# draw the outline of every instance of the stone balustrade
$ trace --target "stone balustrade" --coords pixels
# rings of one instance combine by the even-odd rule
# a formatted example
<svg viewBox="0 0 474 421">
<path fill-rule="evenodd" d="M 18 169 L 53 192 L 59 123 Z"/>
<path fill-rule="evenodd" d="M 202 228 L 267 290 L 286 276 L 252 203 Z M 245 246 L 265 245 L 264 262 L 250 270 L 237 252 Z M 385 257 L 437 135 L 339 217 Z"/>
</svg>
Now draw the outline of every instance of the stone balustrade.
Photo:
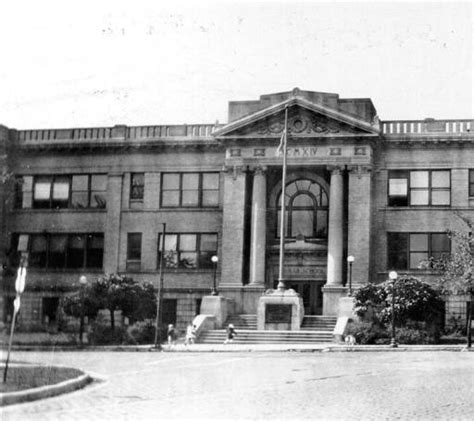
<svg viewBox="0 0 474 421">
<path fill-rule="evenodd" d="M 427 119 L 423 120 L 419 120 L 381 121 L 381 132 L 385 135 L 396 135 L 403 134 L 414 135 L 421 134 L 425 135 L 430 134 L 438 134 L 442 133 L 453 134 L 463 134 L 472 133 L 471 130 L 474 130 L 474 120 L 470 119 L 454 120 L 444 120 Z"/>
<path fill-rule="evenodd" d="M 59 143 L 65 142 L 110 141 L 121 141 L 147 140 L 173 138 L 197 139 L 202 138 L 210 138 L 212 133 L 218 126 L 211 124 L 194 124 L 190 125 L 185 124 L 181 125 L 129 126 L 121 125 L 110 127 L 84 128 L 58 129 L 20 130 L 16 132 L 16 138 L 20 144 Z"/>
<path fill-rule="evenodd" d="M 16 131 L 16 140 L 21 144 L 29 145 L 37 144 L 71 142 L 104 141 L 138 141 L 160 139 L 200 139 L 211 138 L 214 131 L 223 126 L 222 124 L 183 124 L 181 125 L 167 125 L 133 126 L 118 125 L 110 127 L 56 129 L 20 130 Z M 409 135 L 435 135 L 441 133 L 459 135 L 474 133 L 474 119 L 446 120 L 424 119 L 426 120 L 400 120 L 380 121 L 381 133 L 388 136 Z"/>
</svg>

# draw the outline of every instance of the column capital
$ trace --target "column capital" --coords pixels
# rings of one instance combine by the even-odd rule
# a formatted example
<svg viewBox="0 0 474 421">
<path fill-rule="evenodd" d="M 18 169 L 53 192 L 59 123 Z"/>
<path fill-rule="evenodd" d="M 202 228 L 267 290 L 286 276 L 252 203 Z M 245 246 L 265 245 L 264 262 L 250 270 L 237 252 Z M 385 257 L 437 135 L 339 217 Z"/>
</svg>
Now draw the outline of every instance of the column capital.
<svg viewBox="0 0 474 421">
<path fill-rule="evenodd" d="M 330 175 L 340 175 L 344 169 L 346 167 L 343 165 L 329 165 L 325 168 L 332 174 Z"/>
<path fill-rule="evenodd" d="M 234 181 L 238 176 L 246 175 L 245 174 L 247 171 L 247 167 L 242 165 L 227 165 L 223 167 L 223 171 L 228 175 L 233 177 Z"/>
<path fill-rule="evenodd" d="M 370 165 L 348 165 L 347 168 L 350 173 L 359 176 L 370 174 L 372 170 L 372 166 Z"/>
<path fill-rule="evenodd" d="M 256 165 L 249 168 L 254 171 L 254 175 L 265 175 L 268 169 L 268 167 L 264 165 Z"/>
</svg>

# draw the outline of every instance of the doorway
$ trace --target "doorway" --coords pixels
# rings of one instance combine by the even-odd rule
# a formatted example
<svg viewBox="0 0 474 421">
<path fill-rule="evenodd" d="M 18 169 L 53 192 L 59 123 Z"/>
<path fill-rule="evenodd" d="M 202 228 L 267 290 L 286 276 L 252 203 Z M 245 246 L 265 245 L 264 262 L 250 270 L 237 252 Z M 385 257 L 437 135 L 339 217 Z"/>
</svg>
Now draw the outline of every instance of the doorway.
<svg viewBox="0 0 474 421">
<path fill-rule="evenodd" d="M 296 291 L 302 298 L 305 312 L 305 315 L 322 315 L 322 306 L 323 302 L 322 297 L 322 283 L 311 281 L 287 281 L 286 283 L 287 287 L 292 289 Z"/>
</svg>

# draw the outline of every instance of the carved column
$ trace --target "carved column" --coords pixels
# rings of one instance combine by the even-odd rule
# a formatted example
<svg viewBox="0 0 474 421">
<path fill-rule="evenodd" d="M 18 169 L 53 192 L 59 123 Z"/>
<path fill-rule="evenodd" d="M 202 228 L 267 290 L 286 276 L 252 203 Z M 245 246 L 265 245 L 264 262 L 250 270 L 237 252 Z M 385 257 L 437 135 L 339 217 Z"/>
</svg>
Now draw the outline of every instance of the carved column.
<svg viewBox="0 0 474 421">
<path fill-rule="evenodd" d="M 329 205 L 328 248 L 327 277 L 327 282 L 323 289 L 323 314 L 333 316 L 338 315 L 339 309 L 340 298 L 346 296 L 346 288 L 342 286 L 343 260 L 343 206 L 344 202 L 343 197 L 343 177 L 341 168 L 335 166 L 327 168 L 331 172 Z"/>
<path fill-rule="evenodd" d="M 266 230 L 266 179 L 265 168 L 257 167 L 255 170 L 253 180 L 252 207 L 251 230 L 251 243 L 250 266 L 250 285 L 263 286 L 265 278 Z"/>
<path fill-rule="evenodd" d="M 371 168 L 368 166 L 350 166 L 349 171 L 348 230 L 348 255 L 354 256 L 354 260 L 352 274 L 352 284 L 355 288 L 369 281 L 370 259 L 370 242 L 371 212 L 372 203 L 371 200 Z"/>
<path fill-rule="evenodd" d="M 242 287 L 244 248 L 245 212 L 246 184 L 246 173 L 243 167 L 233 166 L 226 169 L 224 181 L 223 217 L 222 236 L 222 256 L 221 261 L 222 266 L 221 279 L 219 288 L 226 287 Z"/>
<path fill-rule="evenodd" d="M 330 187 L 329 210 L 328 237 L 328 254 L 327 277 L 327 285 L 336 286 L 342 285 L 342 269 L 343 247 L 343 182 L 342 171 L 340 167 L 330 167 L 331 174 Z"/>
</svg>

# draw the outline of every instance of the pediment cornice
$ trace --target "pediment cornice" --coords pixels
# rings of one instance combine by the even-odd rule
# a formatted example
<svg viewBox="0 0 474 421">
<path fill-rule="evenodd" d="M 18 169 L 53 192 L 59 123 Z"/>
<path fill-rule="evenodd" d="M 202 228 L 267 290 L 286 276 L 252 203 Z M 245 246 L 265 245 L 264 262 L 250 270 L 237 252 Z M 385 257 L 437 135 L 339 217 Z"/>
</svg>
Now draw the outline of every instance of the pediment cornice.
<svg viewBox="0 0 474 421">
<path fill-rule="evenodd" d="M 346 135 L 380 135 L 379 121 L 375 121 L 371 124 L 345 113 L 332 109 L 320 104 L 313 103 L 303 98 L 296 96 L 227 124 L 213 132 L 214 136 L 221 139 L 229 138 L 262 136 L 267 137 L 279 137 L 284 129 L 284 109 L 289 108 L 288 130 L 290 134 L 303 136 Z"/>
</svg>

